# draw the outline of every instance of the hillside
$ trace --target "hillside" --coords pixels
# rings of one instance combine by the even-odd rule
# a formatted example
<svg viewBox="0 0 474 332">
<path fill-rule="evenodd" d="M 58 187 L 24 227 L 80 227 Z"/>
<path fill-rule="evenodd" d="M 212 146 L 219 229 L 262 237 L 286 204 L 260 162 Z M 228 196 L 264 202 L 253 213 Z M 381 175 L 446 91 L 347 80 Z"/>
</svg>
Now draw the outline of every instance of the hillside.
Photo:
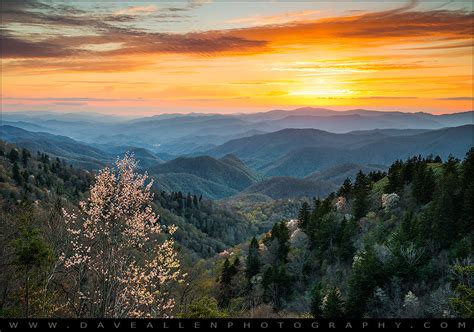
<svg viewBox="0 0 474 332">
<path fill-rule="evenodd" d="M 49 154 L 55 157 L 59 157 L 64 159 L 69 163 L 84 168 L 93 170 L 101 168 L 106 165 L 114 162 L 117 157 L 121 157 L 127 152 L 132 153 L 140 162 L 140 167 L 147 167 L 162 162 L 160 158 L 147 149 L 130 146 L 119 146 L 103 144 L 89 144 L 77 141 L 69 137 L 42 132 L 30 131 L 8 125 L 0 126 L 0 138 L 5 141 L 9 142 L 28 149 L 32 151 L 38 151 Z"/>
<path fill-rule="evenodd" d="M 216 258 L 214 262 L 218 284 L 211 289 L 216 292 L 220 310 L 239 316 L 243 314 L 231 304 L 250 301 L 251 306 L 245 313 L 268 309 L 267 317 L 297 317 L 310 315 L 316 318 L 333 319 L 341 317 L 360 318 L 417 318 L 430 317 L 447 319 L 473 317 L 471 290 L 473 239 L 473 195 L 474 149 L 470 149 L 462 161 L 452 158 L 440 163 L 440 159 L 413 157 L 392 163 L 387 174 L 358 172 L 354 184 L 346 183 L 337 190 L 337 194 L 303 203 L 297 218 L 276 223 L 270 232 L 228 250 L 226 254 Z M 346 165 L 344 169 L 351 170 L 357 165 Z M 240 268 L 240 262 L 245 262 L 245 268 Z M 228 273 L 233 278 L 223 279 Z"/>
<path fill-rule="evenodd" d="M 106 161 L 111 156 L 101 150 L 79 142 L 68 137 L 41 132 L 32 132 L 8 125 L 0 126 L 0 138 L 5 141 L 9 142 L 36 152 L 37 151 L 45 152 L 54 156 L 65 158 L 70 162 L 81 167 L 92 168 L 96 168 L 104 166 Z"/>
<path fill-rule="evenodd" d="M 286 129 L 281 131 L 230 141 L 209 151 L 209 154 L 218 156 L 223 154 L 232 153 L 266 176 L 289 176 L 304 177 L 316 171 L 346 163 L 373 164 L 388 165 L 397 159 L 402 159 L 419 154 L 426 156 L 430 154 L 447 158 L 450 154 L 461 159 L 464 154 L 473 144 L 473 124 L 457 127 L 436 130 L 410 135 L 394 136 L 392 131 L 390 136 L 378 130 L 343 134 L 337 134 L 311 129 Z"/>
<path fill-rule="evenodd" d="M 259 177 L 239 160 L 236 157 L 228 155 L 220 159 L 216 159 L 208 156 L 192 157 L 181 157 L 149 168 L 150 174 L 155 175 L 159 180 L 157 185 L 174 191 L 191 192 L 195 194 L 201 194 L 209 198 L 223 198 L 234 194 L 248 187 L 257 181 Z"/>
<path fill-rule="evenodd" d="M 333 183 L 329 181 L 300 179 L 291 177 L 272 177 L 272 178 L 264 180 L 253 185 L 244 190 L 241 194 L 259 194 L 267 196 L 273 199 L 278 199 L 300 197 L 306 197 L 310 198 L 315 197 L 323 197 L 337 189 L 337 186 Z"/>
<path fill-rule="evenodd" d="M 313 129 L 285 129 L 276 132 L 232 140 L 206 152 L 213 156 L 222 156 L 228 154 L 233 154 L 251 166 L 259 168 L 297 149 L 309 147 L 329 147 L 334 148 L 343 147 L 349 144 L 364 142 L 372 142 L 385 136 L 381 133 L 371 134 L 373 133 L 362 134 L 347 134 L 341 135 Z"/>
<path fill-rule="evenodd" d="M 19 227 L 18 221 L 22 212 L 26 213 L 32 208 L 34 226 L 47 234 L 48 238 L 60 237 L 56 241 L 60 242 L 65 225 L 62 214 L 62 208 L 77 209 L 78 202 L 85 199 L 94 180 L 94 173 L 74 166 L 72 167 L 62 159 L 43 153 L 37 153 L 0 140 L 0 215 L 5 216 L 12 216 L 0 229 L 0 237 L 3 241 L 2 245 L 9 242 L 3 237 Z M 233 212 L 207 199 L 171 191 L 154 192 L 154 207 L 160 216 L 160 222 L 166 225 L 175 224 L 179 228 L 175 235 L 184 254 L 193 260 L 211 256 L 258 233 L 261 227 L 259 218 L 250 219 L 239 213 Z M 50 228 L 50 222 L 54 222 L 54 228 Z M 188 197 L 192 197 L 190 205 Z M 269 230 L 265 227 L 261 232 Z"/>
<path fill-rule="evenodd" d="M 320 180 L 324 180 L 329 181 L 338 186 L 342 185 L 343 182 L 348 178 L 352 181 L 354 181 L 358 172 L 361 171 L 367 174 L 374 172 L 385 171 L 388 169 L 385 167 L 373 165 L 366 165 L 351 163 L 347 163 L 328 168 L 324 170 L 315 172 L 304 178 L 306 179 L 315 181 Z"/>
</svg>

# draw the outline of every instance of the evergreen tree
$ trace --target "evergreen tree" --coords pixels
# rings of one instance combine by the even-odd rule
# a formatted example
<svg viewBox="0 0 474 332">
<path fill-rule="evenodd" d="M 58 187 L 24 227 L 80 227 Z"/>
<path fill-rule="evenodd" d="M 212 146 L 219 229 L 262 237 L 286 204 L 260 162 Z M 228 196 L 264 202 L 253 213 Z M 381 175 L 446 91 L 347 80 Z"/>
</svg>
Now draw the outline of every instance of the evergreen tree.
<svg viewBox="0 0 474 332">
<path fill-rule="evenodd" d="M 321 311 L 322 305 L 322 287 L 321 283 L 317 283 L 313 288 L 311 292 L 311 307 L 310 305 L 311 315 L 315 318 L 320 318 L 322 315 L 322 309 Z"/>
<path fill-rule="evenodd" d="M 403 162 L 400 160 L 396 160 L 390 167 L 387 175 L 388 181 L 387 187 L 385 188 L 385 192 L 390 193 L 394 193 L 394 192 L 398 193 L 402 190 L 404 183 L 403 174 L 402 176 Z"/>
<path fill-rule="evenodd" d="M 357 175 L 353 191 L 354 195 L 353 212 L 354 218 L 357 220 L 365 216 L 367 212 L 369 204 L 368 198 L 369 192 L 369 184 L 370 184 L 369 180 L 363 172 L 359 171 Z"/>
<path fill-rule="evenodd" d="M 291 277 L 288 273 L 284 265 L 278 266 L 272 266 L 267 269 L 264 274 L 262 281 L 262 285 L 264 289 L 264 300 L 273 303 L 274 308 L 277 310 L 281 309 L 285 301 L 288 300 L 291 295 L 292 289 L 291 281 Z"/>
<path fill-rule="evenodd" d="M 347 316 L 353 318 L 362 318 L 366 310 L 368 301 L 372 296 L 374 290 L 384 277 L 383 272 L 383 266 L 376 256 L 372 247 L 368 247 L 365 251 L 355 257 L 354 260 L 352 274 L 348 282 L 349 288 L 346 309 Z"/>
<path fill-rule="evenodd" d="M 462 165 L 461 195 L 463 202 L 463 208 L 461 217 L 462 219 L 462 229 L 472 229 L 472 225 L 474 225 L 474 148 L 471 148 L 466 155 Z"/>
<path fill-rule="evenodd" d="M 30 291 L 32 280 L 32 274 L 37 271 L 46 266 L 51 259 L 52 252 L 45 241 L 41 237 L 37 229 L 33 228 L 28 225 L 23 225 L 20 229 L 18 237 L 12 241 L 11 245 L 13 249 L 15 257 L 14 265 L 23 273 L 24 277 L 24 300 L 25 304 L 24 317 L 26 318 L 30 317 Z"/>
<path fill-rule="evenodd" d="M 432 169 L 424 162 L 420 162 L 417 166 L 413 176 L 412 192 L 413 196 L 418 204 L 426 204 L 432 200 L 433 194 L 435 190 L 436 183 L 434 174 Z"/>
<path fill-rule="evenodd" d="M 288 254 L 290 249 L 289 244 L 290 235 L 286 223 L 282 221 L 282 222 L 275 224 L 272 229 L 271 234 L 271 239 L 277 241 L 278 245 L 277 258 L 280 263 L 286 263 Z"/>
<path fill-rule="evenodd" d="M 19 153 L 17 149 L 16 148 L 12 148 L 9 153 L 8 157 L 11 163 L 15 163 L 19 161 Z"/>
<path fill-rule="evenodd" d="M 237 274 L 240 263 L 239 259 L 237 257 L 232 265 L 228 259 L 225 260 L 219 280 L 220 286 L 220 294 L 219 305 L 222 307 L 227 307 L 230 303 L 233 296 L 233 290 L 232 283 L 233 277 Z"/>
<path fill-rule="evenodd" d="M 322 314 L 323 318 L 327 319 L 340 318 L 344 318 L 344 302 L 341 295 L 340 290 L 335 287 L 328 290 L 324 300 Z"/>
<path fill-rule="evenodd" d="M 461 215 L 461 208 L 462 198 L 460 197 L 461 191 L 461 185 L 458 172 L 459 161 L 453 158 L 449 158 L 447 162 L 443 166 L 443 172 L 437 192 L 435 194 L 433 209 L 432 234 L 435 241 L 442 248 L 446 248 L 460 237 L 462 229 L 461 228 L 463 223 L 460 219 Z"/>
<path fill-rule="evenodd" d="M 474 290 L 472 285 L 474 277 L 474 265 L 466 265 L 456 264 L 453 269 L 454 278 L 455 292 L 456 296 L 451 299 L 451 304 L 456 311 L 461 317 L 466 318 L 474 318 Z"/>
<path fill-rule="evenodd" d="M 198 199 L 196 195 L 193 195 L 193 202 L 194 208 L 199 209 L 199 203 Z"/>
<path fill-rule="evenodd" d="M 24 147 L 22 150 L 22 162 L 24 167 L 26 167 L 28 163 L 28 159 L 32 156 L 31 155 L 28 150 L 27 151 Z"/>
<path fill-rule="evenodd" d="M 357 233 L 357 225 L 356 221 L 352 218 L 349 222 L 344 216 L 341 225 L 341 236 L 339 242 L 339 251 L 338 256 L 343 260 L 351 260 L 355 251 L 355 248 L 353 244 L 353 238 Z"/>
<path fill-rule="evenodd" d="M 307 227 L 310 219 L 310 213 L 311 213 L 309 204 L 305 201 L 303 203 L 298 215 L 298 219 L 300 224 L 300 227 L 304 229 Z"/>
<path fill-rule="evenodd" d="M 14 162 L 12 170 L 13 174 L 12 178 L 19 184 L 21 184 L 23 181 L 23 177 L 21 176 L 19 167 L 17 162 Z"/>
<path fill-rule="evenodd" d="M 353 188 L 350 178 L 346 178 L 342 185 L 339 189 L 337 193 L 338 196 L 342 196 L 346 198 L 346 199 L 350 198 Z"/>
<path fill-rule="evenodd" d="M 258 242 L 255 237 L 253 237 L 250 243 L 249 248 L 249 252 L 246 261 L 246 268 L 245 272 L 249 285 L 251 280 L 251 279 L 260 272 L 260 266 L 261 262 L 260 261 L 259 246 Z"/>
<path fill-rule="evenodd" d="M 186 199 L 186 209 L 192 209 L 193 205 L 193 202 L 191 194 L 188 192 Z"/>
<path fill-rule="evenodd" d="M 219 280 L 220 286 L 220 290 L 219 305 L 222 307 L 226 307 L 229 305 L 231 297 L 231 285 L 233 274 L 233 270 L 230 261 L 227 259 L 225 259 L 221 274 Z"/>
</svg>

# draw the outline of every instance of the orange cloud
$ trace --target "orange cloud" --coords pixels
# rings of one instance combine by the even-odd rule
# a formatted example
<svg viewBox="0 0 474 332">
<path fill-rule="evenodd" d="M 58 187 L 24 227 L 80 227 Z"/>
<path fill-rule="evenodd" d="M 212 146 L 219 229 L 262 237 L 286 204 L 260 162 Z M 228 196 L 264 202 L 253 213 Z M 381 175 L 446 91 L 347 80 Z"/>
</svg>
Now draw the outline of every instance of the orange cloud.
<svg viewBox="0 0 474 332">
<path fill-rule="evenodd" d="M 47 98 L 53 90 L 58 98 L 74 98 L 78 96 L 96 99 L 85 101 L 55 100 L 54 103 L 84 103 L 110 107 L 138 104 L 157 109 L 165 105 L 187 109 L 191 107 L 245 107 L 324 105 L 340 105 L 350 100 L 356 105 L 384 105 L 390 102 L 413 107 L 434 107 L 469 108 L 472 103 L 472 35 L 473 13 L 465 10 L 417 10 L 411 5 L 390 11 L 353 13 L 343 16 L 316 19 L 317 10 L 237 19 L 234 23 L 251 25 L 243 28 L 173 33 L 141 29 L 132 24 L 140 16 L 124 12 L 120 15 L 104 14 L 77 14 L 71 9 L 58 16 L 55 9 L 29 10 L 16 4 L 2 11 L 2 75 L 4 96 Z M 61 36 L 18 31 L 15 24 L 28 21 L 37 26 L 61 29 L 78 26 L 84 29 L 84 33 Z M 141 13 L 152 12 L 152 7 L 146 8 L 126 9 Z"/>
<path fill-rule="evenodd" d="M 128 7 L 124 9 L 119 10 L 114 13 L 116 15 L 136 15 L 147 14 L 152 13 L 157 11 L 157 7 L 155 5 L 151 4 L 150 5 L 142 6 L 134 6 Z"/>
<path fill-rule="evenodd" d="M 282 24 L 290 22 L 299 21 L 306 19 L 313 18 L 317 15 L 321 14 L 321 10 L 305 10 L 301 11 L 295 11 L 272 15 L 257 15 L 246 17 L 231 19 L 224 21 L 224 23 L 231 24 L 238 24 L 261 25 L 265 25 Z"/>
</svg>

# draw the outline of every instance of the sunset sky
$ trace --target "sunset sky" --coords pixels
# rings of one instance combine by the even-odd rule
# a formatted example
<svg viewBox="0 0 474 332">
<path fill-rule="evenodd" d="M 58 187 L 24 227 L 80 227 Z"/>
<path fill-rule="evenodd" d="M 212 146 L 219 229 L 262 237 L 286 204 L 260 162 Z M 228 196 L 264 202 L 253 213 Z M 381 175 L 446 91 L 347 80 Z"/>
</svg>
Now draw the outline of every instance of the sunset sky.
<svg viewBox="0 0 474 332">
<path fill-rule="evenodd" d="M 314 1 L 292 2 L 266 1 L 209 1 L 139 2 L 135 1 L 105 2 L 81 1 L 80 2 L 31 1 L 2 2 L 1 14 L 2 92 L 2 111 L 47 111 L 111 113 L 129 115 L 144 115 L 174 112 L 247 112 L 308 106 L 342 109 L 360 108 L 448 113 L 473 110 L 473 7 L 471 1 L 372 2 Z"/>
</svg>

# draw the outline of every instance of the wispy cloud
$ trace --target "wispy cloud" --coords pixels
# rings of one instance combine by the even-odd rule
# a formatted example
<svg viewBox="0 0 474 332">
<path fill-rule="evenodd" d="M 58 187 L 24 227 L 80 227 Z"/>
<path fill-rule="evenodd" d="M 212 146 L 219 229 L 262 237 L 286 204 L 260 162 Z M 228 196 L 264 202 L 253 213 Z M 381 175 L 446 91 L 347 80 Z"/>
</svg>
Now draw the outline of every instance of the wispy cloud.
<svg viewBox="0 0 474 332">
<path fill-rule="evenodd" d="M 461 101 L 470 101 L 474 100 L 474 97 L 462 96 L 464 97 L 452 97 L 440 98 L 436 98 L 436 100 L 444 100 Z"/>
<path fill-rule="evenodd" d="M 132 6 L 122 9 L 119 10 L 114 13 L 116 15 L 137 15 L 148 14 L 153 13 L 157 11 L 157 7 L 153 4 L 149 4 L 151 5 L 139 6 Z"/>
<path fill-rule="evenodd" d="M 206 55 L 246 54 L 274 52 L 283 47 L 294 45 L 305 46 L 334 45 L 341 44 L 359 46 L 390 44 L 396 42 L 422 42 L 427 39 L 441 41 L 457 41 L 465 43 L 472 38 L 472 22 L 474 18 L 473 13 L 460 10 L 413 11 L 413 4 L 394 10 L 356 15 L 328 18 L 316 20 L 245 28 L 185 33 L 162 33 L 146 31 L 131 27 L 117 26 L 113 24 L 113 18 L 127 15 L 112 15 L 104 17 L 99 21 L 95 18 L 85 15 L 71 7 L 62 8 L 59 13 L 52 14 L 50 9 L 46 9 L 47 14 L 35 11 L 35 15 L 31 16 L 30 5 L 43 6 L 31 1 L 25 6 L 11 6 L 2 11 L 2 18 L 5 22 L 2 41 L 2 57 L 7 58 L 30 58 L 76 56 L 89 56 L 91 52 L 96 54 L 100 53 L 105 56 L 116 55 L 174 53 Z M 89 35 L 57 38 L 43 38 L 39 40 L 25 38 L 10 31 L 7 24 L 12 22 L 39 23 L 54 26 L 73 25 L 86 26 L 92 30 Z M 84 44 L 104 44 L 112 42 L 121 43 L 122 47 L 106 52 L 89 50 L 88 54 L 84 52 Z"/>
<path fill-rule="evenodd" d="M 230 24 L 243 24 L 255 26 L 258 25 L 263 25 L 284 24 L 290 22 L 305 20 L 313 18 L 313 20 L 315 16 L 322 14 L 320 10 L 304 10 L 300 11 L 287 12 L 278 14 L 270 15 L 256 15 L 245 17 L 229 19 L 223 22 L 225 23 Z"/>
</svg>

